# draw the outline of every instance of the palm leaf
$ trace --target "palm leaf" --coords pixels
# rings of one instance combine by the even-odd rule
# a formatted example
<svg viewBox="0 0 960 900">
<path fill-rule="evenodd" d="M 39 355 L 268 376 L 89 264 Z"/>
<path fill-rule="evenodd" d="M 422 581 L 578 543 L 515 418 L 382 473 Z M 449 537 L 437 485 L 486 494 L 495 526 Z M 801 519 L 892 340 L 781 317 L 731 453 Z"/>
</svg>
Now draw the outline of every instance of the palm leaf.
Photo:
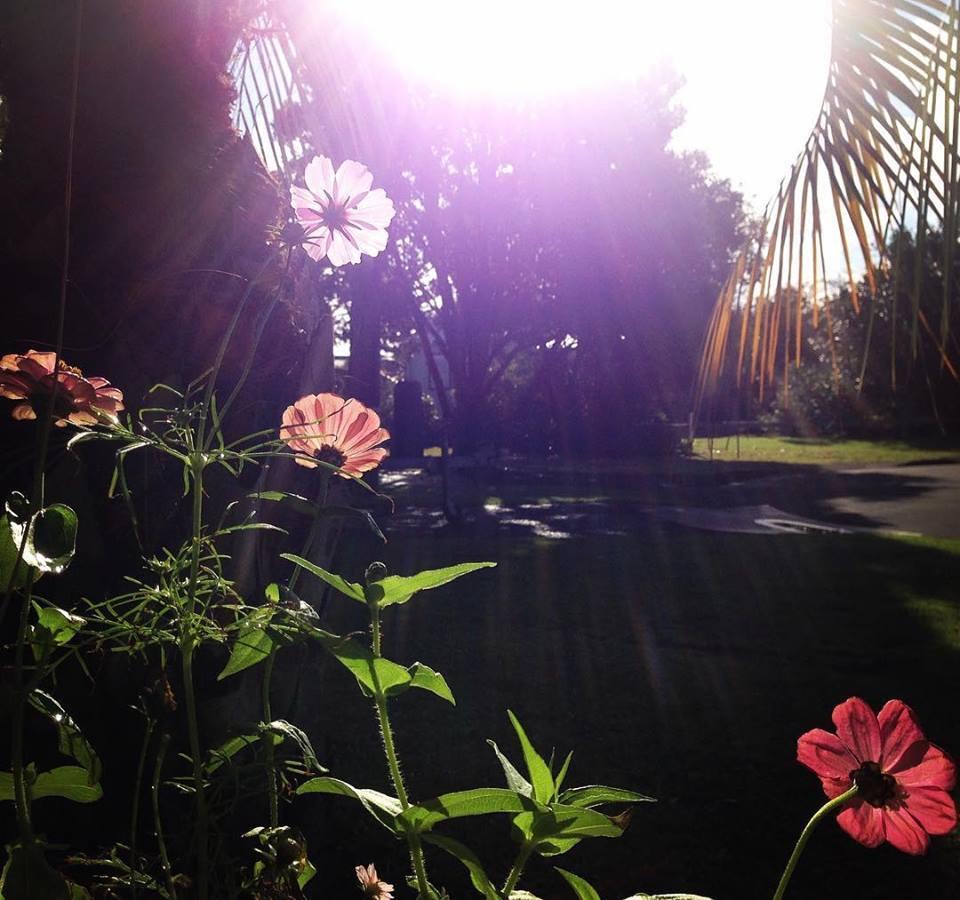
<svg viewBox="0 0 960 900">
<path fill-rule="evenodd" d="M 960 0 L 834 0 L 830 68 L 819 115 L 806 143 L 764 211 L 757 229 L 736 259 L 709 321 L 695 392 L 695 418 L 711 408 L 728 383 L 755 391 L 761 401 L 781 370 L 785 391 L 791 366 L 800 364 L 805 310 L 818 328 L 822 313 L 832 334 L 833 300 L 826 273 L 841 261 L 826 258 L 825 247 L 839 241 L 850 301 L 858 312 L 866 298 L 861 296 L 860 275 L 872 296 L 878 271 L 897 268 L 900 254 L 889 249 L 890 235 L 913 231 L 919 246 L 930 231 L 942 231 L 944 251 L 944 294 L 939 323 L 921 317 L 919 265 L 910 292 L 913 314 L 911 339 L 914 356 L 922 336 L 933 342 L 947 371 L 958 370 L 948 354 L 952 291 L 949 282 L 957 244 L 960 213 L 960 161 L 958 157 L 960 42 Z M 891 380 L 896 383 L 895 352 L 891 352 Z"/>
</svg>

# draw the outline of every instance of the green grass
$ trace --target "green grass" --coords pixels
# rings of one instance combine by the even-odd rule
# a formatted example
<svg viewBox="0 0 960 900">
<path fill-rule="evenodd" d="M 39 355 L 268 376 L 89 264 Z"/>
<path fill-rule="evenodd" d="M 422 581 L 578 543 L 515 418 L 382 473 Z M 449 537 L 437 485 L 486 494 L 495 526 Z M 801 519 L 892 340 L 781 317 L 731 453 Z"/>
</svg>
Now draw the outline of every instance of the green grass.
<svg viewBox="0 0 960 900">
<path fill-rule="evenodd" d="M 466 560 L 496 560 L 499 566 L 419 597 L 385 618 L 385 653 L 403 663 L 420 660 L 444 673 L 458 701 L 455 709 L 428 695 L 406 695 L 395 702 L 397 735 L 412 792 L 421 797 L 472 786 L 499 785 L 502 775 L 485 738 L 517 757 L 505 710 L 514 709 L 538 747 L 576 750 L 568 784 L 609 783 L 651 794 L 661 802 L 639 809 L 627 834 L 618 841 L 587 841 L 554 863 L 589 878 L 606 900 L 618 900 L 637 891 L 688 891 L 724 900 L 769 896 L 798 830 L 824 799 L 817 779 L 794 761 L 797 736 L 814 727 L 829 727 L 832 707 L 854 694 L 877 706 L 896 696 L 913 705 L 930 738 L 951 750 L 960 751 L 960 728 L 955 701 L 960 659 L 960 541 L 908 540 L 866 535 L 770 536 L 701 533 L 650 524 L 607 530 L 604 521 L 568 540 L 539 537 L 528 527 L 483 518 L 471 526 L 431 531 L 406 526 L 391 531 L 385 548 L 352 547 L 340 570 L 356 578 L 373 551 L 400 575 Z M 791 889 L 791 900 L 853 896 L 861 900 L 901 897 L 947 900 L 960 882 L 960 842 L 940 838 L 922 862 L 885 849 L 865 851 L 827 822 L 813 839 Z M 307 684 L 323 684 L 305 721 L 320 722 L 327 762 L 339 778 L 382 789 L 386 787 L 373 720 L 350 678 L 326 664 L 323 673 L 306 674 Z M 405 855 L 359 818 L 345 845 L 330 843 L 326 868 L 350 853 L 398 879 Z M 452 835 L 469 842 L 500 880 L 509 862 L 509 822 L 491 817 L 464 823 Z M 534 860 L 526 887 L 544 900 L 569 900 L 570 895 L 545 860 Z M 472 896 L 461 869 L 433 856 L 434 876 L 458 898 Z M 356 604 L 332 605 L 328 624 L 339 632 L 363 628 Z M 351 815 L 344 803 L 335 803 L 336 815 Z"/>
<path fill-rule="evenodd" d="M 836 464 L 865 465 L 881 463 L 894 464 L 928 461 L 953 456 L 960 458 L 960 447 L 955 443 L 940 442 L 921 444 L 911 442 L 878 440 L 856 440 L 794 437 L 743 436 L 738 439 L 734 436 L 713 439 L 712 458 L 726 461 L 798 463 L 803 464 Z M 710 458 L 709 440 L 704 437 L 694 441 L 694 453 L 704 458 Z"/>
</svg>

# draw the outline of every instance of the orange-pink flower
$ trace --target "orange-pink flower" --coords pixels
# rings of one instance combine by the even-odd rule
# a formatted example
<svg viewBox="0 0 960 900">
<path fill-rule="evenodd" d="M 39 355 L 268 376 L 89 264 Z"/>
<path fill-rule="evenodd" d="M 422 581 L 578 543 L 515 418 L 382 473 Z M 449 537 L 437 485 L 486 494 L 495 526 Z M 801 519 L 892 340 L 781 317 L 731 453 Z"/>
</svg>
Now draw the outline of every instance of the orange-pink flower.
<svg viewBox="0 0 960 900">
<path fill-rule="evenodd" d="M 317 156 L 307 165 L 305 172 L 306 188 L 291 186 L 291 202 L 297 221 L 305 230 L 303 245 L 311 259 L 319 261 L 326 257 L 333 266 L 359 263 L 363 253 L 374 257 L 386 248 L 388 237 L 387 228 L 395 213 L 394 205 L 382 189 L 371 190 L 373 176 L 363 164 L 353 160 L 345 160 L 335 172 L 329 157 Z"/>
<path fill-rule="evenodd" d="M 389 432 L 381 426 L 379 415 L 355 399 L 345 399 L 330 393 L 305 395 L 283 412 L 280 436 L 297 455 L 296 462 L 307 467 L 316 468 L 318 464 L 314 459 L 341 467 L 343 477 L 358 476 L 377 467 L 388 454 L 386 449 L 377 445 L 389 439 Z"/>
<path fill-rule="evenodd" d="M 834 708 L 833 719 L 837 734 L 814 728 L 798 740 L 798 761 L 818 774 L 828 798 L 838 797 L 856 784 L 859 790 L 838 816 L 837 822 L 851 837 L 868 847 L 876 847 L 885 840 L 906 853 L 918 855 L 927 851 L 930 835 L 944 835 L 957 825 L 957 810 L 949 792 L 956 784 L 956 767 L 946 753 L 926 740 L 910 708 L 898 699 L 887 702 L 878 715 L 860 698 L 851 698 Z"/>
<path fill-rule="evenodd" d="M 46 409 L 55 384 L 57 388 L 53 413 L 55 424 L 62 427 L 68 424 L 91 426 L 103 422 L 116 422 L 118 412 L 124 409 L 122 392 L 102 377 L 85 377 L 80 370 L 60 360 L 56 377 L 54 373 L 56 353 L 31 350 L 24 354 L 9 354 L 0 358 L 0 397 L 20 401 L 12 410 L 13 418 L 20 420 L 36 419 Z"/>
<path fill-rule="evenodd" d="M 364 896 L 378 900 L 392 900 L 393 896 L 394 885 L 381 881 L 376 870 L 375 865 L 371 863 L 367 866 L 356 866 L 355 871 Z"/>
</svg>

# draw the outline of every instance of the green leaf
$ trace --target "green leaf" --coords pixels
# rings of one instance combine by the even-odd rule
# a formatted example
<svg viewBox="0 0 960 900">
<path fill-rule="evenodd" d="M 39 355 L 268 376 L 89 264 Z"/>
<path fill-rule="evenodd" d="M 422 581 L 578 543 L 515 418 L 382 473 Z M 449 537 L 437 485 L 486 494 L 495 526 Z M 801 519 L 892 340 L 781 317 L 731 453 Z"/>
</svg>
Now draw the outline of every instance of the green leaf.
<svg viewBox="0 0 960 900">
<path fill-rule="evenodd" d="M 573 890 L 578 900 L 601 900 L 600 896 L 594 888 L 587 882 L 583 878 L 561 868 L 555 866 L 555 871 L 559 873 L 567 882 Z"/>
<path fill-rule="evenodd" d="M 476 570 L 497 566 L 495 562 L 481 562 L 479 563 L 464 563 L 440 569 L 424 571 L 411 576 L 389 576 L 366 586 L 366 599 L 383 607 L 405 603 L 418 591 L 436 588 Z"/>
<path fill-rule="evenodd" d="M 427 834 L 422 837 L 425 842 L 439 847 L 459 860 L 467 868 L 472 884 L 479 894 L 488 900 L 500 900 L 500 894 L 491 882 L 477 856 L 468 848 L 459 842 L 447 837 L 434 834 Z"/>
<path fill-rule="evenodd" d="M 50 796 L 58 796 L 81 803 L 93 802 L 102 798 L 102 790 L 99 784 L 89 784 L 87 769 L 77 766 L 62 766 L 38 774 L 32 784 L 27 786 L 32 799 L 38 799 Z M 9 772 L 0 772 L 0 800 L 14 800 L 13 774 Z"/>
<path fill-rule="evenodd" d="M 34 690 L 29 696 L 29 704 L 52 721 L 58 732 L 58 748 L 61 753 L 72 757 L 83 766 L 87 774 L 87 785 L 92 786 L 99 782 L 102 772 L 102 765 L 99 757 L 76 723 L 55 698 L 41 690 Z"/>
<path fill-rule="evenodd" d="M 47 631 L 55 645 L 62 645 L 68 643 L 87 622 L 84 618 L 55 606 L 49 606 L 43 607 L 34 602 L 33 606 L 37 614 L 37 626 Z"/>
<path fill-rule="evenodd" d="M 357 788 L 341 780 L 326 776 L 321 776 L 307 781 L 295 790 L 298 795 L 314 793 L 322 793 L 349 797 L 359 801 L 372 816 L 393 833 L 397 833 L 396 821 L 402 810 L 401 802 L 396 798 L 371 789 Z"/>
<path fill-rule="evenodd" d="M 408 688 L 419 688 L 430 692 L 456 706 L 455 699 L 444 677 L 423 663 L 416 662 L 407 669 L 411 677 L 409 683 L 395 688 L 387 693 L 398 693 Z"/>
<path fill-rule="evenodd" d="M 305 732 L 286 720 L 278 719 L 260 725 L 261 732 L 268 732 L 281 741 L 288 741 L 296 745 L 305 766 L 318 771 L 326 771 L 317 759 L 315 752 L 309 739 Z"/>
<path fill-rule="evenodd" d="M 18 548 L 26 528 L 27 538 L 23 554 L 23 563 L 45 573 L 59 574 L 65 570 L 74 556 L 78 523 L 77 516 L 71 508 L 63 504 L 54 504 L 41 510 L 28 518 L 16 518 L 11 512 L 11 504 L 7 504 L 10 532 L 14 543 Z"/>
<path fill-rule="evenodd" d="M 559 797 L 562 786 L 566 778 L 573 755 L 573 751 L 570 751 L 566 757 L 557 776 L 556 776 L 554 784 L 554 797 Z"/>
<path fill-rule="evenodd" d="M 654 798 L 628 790 L 600 785 L 589 785 L 570 789 L 563 792 L 560 796 L 561 803 L 571 806 L 583 808 L 589 808 L 608 803 L 624 803 L 657 802 Z"/>
<path fill-rule="evenodd" d="M 375 658 L 369 648 L 354 639 L 340 637 L 317 630 L 312 633 L 339 662 L 353 674 L 363 690 L 370 696 L 375 696 L 377 679 L 384 694 L 394 694 L 411 684 L 412 675 L 405 667 L 384 658 Z"/>
<path fill-rule="evenodd" d="M 534 799 L 545 804 L 552 799 L 555 787 L 554 779 L 549 767 L 532 745 L 519 721 L 512 711 L 508 710 L 508 715 L 520 742 L 530 781 L 533 785 Z"/>
<path fill-rule="evenodd" d="M 209 758 L 204 765 L 204 771 L 209 774 L 215 772 L 228 762 L 237 754 L 247 747 L 252 746 L 260 742 L 262 735 L 257 732 L 248 732 L 230 737 L 219 746 L 209 751 Z M 272 738 L 275 745 L 280 743 L 283 739 L 278 735 L 273 735 Z"/>
<path fill-rule="evenodd" d="M 487 739 L 487 742 L 493 749 L 504 771 L 508 788 L 524 796 L 533 798 L 533 786 L 519 772 L 500 750 L 497 744 L 492 740 Z"/>
<path fill-rule="evenodd" d="M 235 641 L 229 658 L 224 668 L 217 677 L 219 681 L 262 662 L 268 657 L 274 646 L 274 641 L 265 629 L 264 624 L 254 625 L 241 629 Z M 261 615 L 258 620 L 263 623 L 265 617 Z"/>
<path fill-rule="evenodd" d="M 27 586 L 33 578 L 34 572 L 23 560 L 17 566 L 17 558 L 20 545 L 14 542 L 9 519 L 7 515 L 2 515 L 0 519 L 0 592 L 5 592 L 9 586 L 13 588 L 19 588 Z M 14 568 L 16 564 L 16 575 L 14 575 Z M 22 537 L 22 528 L 19 533 Z"/>
<path fill-rule="evenodd" d="M 362 587 L 358 584 L 347 581 L 340 576 L 326 570 L 297 555 L 286 553 L 282 553 L 281 557 L 310 572 L 346 596 L 363 603 L 366 603 Z"/>
<path fill-rule="evenodd" d="M 65 879 L 55 870 L 47 864 L 42 852 L 36 844 L 24 846 L 19 844 L 8 847 L 8 857 L 0 879 L 0 896 L 5 900 L 75 900 L 73 894 Z"/>
<path fill-rule="evenodd" d="M 528 798 L 508 789 L 498 788 L 479 788 L 445 794 L 410 807 L 398 817 L 401 822 L 419 831 L 427 831 L 439 822 L 449 819 L 500 813 L 517 813 L 537 809 L 536 804 Z"/>
</svg>

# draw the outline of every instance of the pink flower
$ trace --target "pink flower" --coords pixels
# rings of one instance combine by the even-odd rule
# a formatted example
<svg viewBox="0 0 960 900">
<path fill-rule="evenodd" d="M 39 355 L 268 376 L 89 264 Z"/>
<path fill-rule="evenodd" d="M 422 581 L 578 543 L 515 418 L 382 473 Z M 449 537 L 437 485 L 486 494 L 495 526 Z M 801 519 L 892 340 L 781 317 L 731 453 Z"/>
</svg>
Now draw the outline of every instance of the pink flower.
<svg viewBox="0 0 960 900">
<path fill-rule="evenodd" d="M 951 831 L 957 823 L 957 809 L 948 793 L 956 784 L 956 767 L 948 755 L 925 739 L 910 708 L 898 699 L 887 702 L 877 716 L 862 699 L 851 698 L 834 708 L 833 717 L 836 734 L 820 729 L 811 730 L 798 739 L 798 760 L 819 775 L 828 798 L 837 797 L 856 784 L 859 791 L 838 816 L 837 822 L 852 837 L 867 847 L 876 847 L 885 840 L 904 852 L 915 855 L 923 854 L 929 846 L 929 835 L 942 835 Z"/>
<path fill-rule="evenodd" d="M 283 412 L 280 438 L 297 454 L 296 463 L 314 469 L 318 466 L 310 457 L 341 467 L 343 477 L 358 476 L 377 467 L 387 455 L 387 449 L 377 446 L 390 437 L 389 432 L 381 427 L 379 415 L 355 399 L 344 399 L 331 393 L 306 395 Z"/>
<path fill-rule="evenodd" d="M 21 401 L 12 410 L 13 418 L 19 420 L 34 419 L 46 409 L 55 384 L 57 384 L 54 412 L 55 424 L 62 427 L 69 423 L 90 426 L 103 422 L 116 422 L 118 412 L 124 409 L 122 392 L 101 377 L 84 377 L 81 371 L 60 360 L 57 374 L 54 378 L 55 353 L 31 350 L 24 354 L 10 354 L 0 358 L 0 397 Z"/>
<path fill-rule="evenodd" d="M 306 189 L 296 186 L 291 186 L 291 202 L 297 221 L 305 231 L 303 246 L 311 258 L 318 262 L 326 256 L 334 266 L 360 262 L 362 254 L 376 256 L 386 248 L 388 236 L 386 230 L 395 213 L 394 205 L 382 189 L 371 190 L 373 176 L 364 165 L 353 160 L 345 160 L 335 172 L 330 158 L 317 156 L 307 166 L 305 172 Z"/>
<path fill-rule="evenodd" d="M 380 881 L 375 867 L 372 863 L 367 866 L 356 866 L 355 871 L 365 897 L 381 900 L 392 900 L 394 885 Z"/>
</svg>

